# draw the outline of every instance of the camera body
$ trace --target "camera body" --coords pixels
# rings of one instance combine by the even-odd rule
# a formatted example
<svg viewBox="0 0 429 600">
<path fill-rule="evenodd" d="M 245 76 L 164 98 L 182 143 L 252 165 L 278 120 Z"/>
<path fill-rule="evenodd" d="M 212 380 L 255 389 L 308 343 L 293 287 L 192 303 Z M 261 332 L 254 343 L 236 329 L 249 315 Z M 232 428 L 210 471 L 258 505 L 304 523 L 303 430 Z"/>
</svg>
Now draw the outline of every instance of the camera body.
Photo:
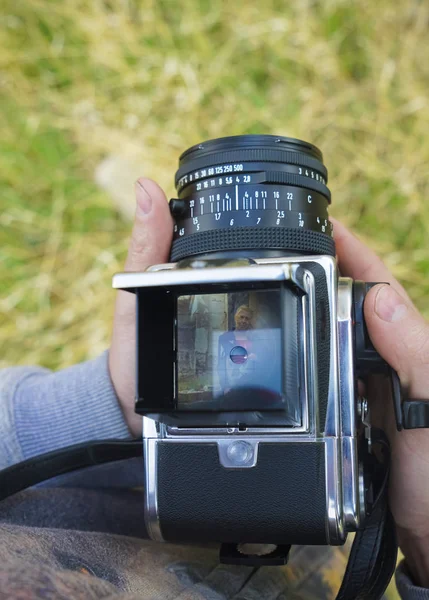
<svg viewBox="0 0 429 600">
<path fill-rule="evenodd" d="M 142 415 L 145 465 L 145 520 L 150 537 L 155 540 L 204 542 L 292 544 L 343 544 L 348 532 L 358 530 L 365 518 L 368 488 L 362 456 L 368 452 L 365 430 L 369 425 L 362 399 L 358 398 L 354 324 L 362 313 L 356 310 L 356 301 L 362 307 L 362 284 L 339 276 L 335 258 L 326 255 L 255 258 L 249 260 L 201 259 L 155 266 L 144 273 L 123 273 L 115 276 L 114 286 L 135 291 L 137 306 L 137 370 L 136 411 Z M 274 331 L 281 335 L 268 338 L 268 345 L 253 341 L 253 354 L 275 351 L 268 364 L 277 358 L 283 399 L 279 402 L 265 394 L 252 406 L 241 397 L 253 397 L 271 386 L 273 377 L 257 386 L 253 383 L 237 394 L 222 394 L 222 401 L 211 397 L 208 403 L 195 391 L 195 400 L 181 401 L 181 370 L 184 362 L 180 350 L 184 340 L 180 306 L 182 298 L 194 297 L 230 301 L 233 296 L 275 295 L 275 327 L 261 327 L 265 339 Z M 211 337 L 217 337 L 215 344 L 205 337 L 205 349 L 210 352 L 223 336 L 211 329 Z M 195 331 L 194 340 L 208 331 L 207 317 Z M 219 353 L 214 349 L 212 361 L 221 370 Z M 266 359 L 261 372 L 267 371 Z M 213 322 L 213 311 L 207 314 Z"/>
<path fill-rule="evenodd" d="M 115 274 L 112 286 L 136 293 L 137 325 L 136 412 L 142 415 L 145 470 L 145 516 L 149 537 L 158 541 L 278 545 L 305 544 L 342 545 L 349 532 L 363 529 L 374 500 L 370 424 L 366 401 L 358 395 L 357 379 L 373 372 L 388 372 L 388 368 L 371 345 L 364 323 L 363 302 L 370 285 L 340 276 L 328 209 L 331 199 L 321 153 L 313 144 L 289 138 L 248 135 L 211 140 L 183 152 L 175 179 L 178 196 L 169 203 L 175 221 L 171 263 L 151 267 L 144 273 Z"/>
</svg>

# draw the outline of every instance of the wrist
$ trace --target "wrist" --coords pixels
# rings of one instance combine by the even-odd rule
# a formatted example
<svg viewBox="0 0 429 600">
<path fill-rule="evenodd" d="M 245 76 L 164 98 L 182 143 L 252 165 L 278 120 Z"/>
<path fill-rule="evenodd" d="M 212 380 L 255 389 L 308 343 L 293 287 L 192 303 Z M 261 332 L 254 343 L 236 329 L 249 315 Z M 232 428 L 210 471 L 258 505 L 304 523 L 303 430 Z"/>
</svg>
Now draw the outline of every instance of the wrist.
<svg viewBox="0 0 429 600">
<path fill-rule="evenodd" d="M 117 349 L 113 344 L 109 351 L 108 362 L 108 367 L 111 383 L 116 395 L 117 401 L 126 424 L 132 436 L 136 438 L 142 436 L 142 417 L 136 414 L 134 408 L 134 387 L 133 383 L 134 375 L 126 371 L 121 361 L 122 354 L 117 352 Z"/>
<path fill-rule="evenodd" d="M 429 588 L 429 536 L 420 537 L 398 528 L 399 545 L 404 556 L 406 565 L 415 584 L 420 587 Z"/>
<path fill-rule="evenodd" d="M 141 437 L 142 433 L 142 416 L 137 414 L 132 409 L 132 411 L 127 408 L 123 408 L 124 417 L 131 433 L 134 438 Z"/>
</svg>

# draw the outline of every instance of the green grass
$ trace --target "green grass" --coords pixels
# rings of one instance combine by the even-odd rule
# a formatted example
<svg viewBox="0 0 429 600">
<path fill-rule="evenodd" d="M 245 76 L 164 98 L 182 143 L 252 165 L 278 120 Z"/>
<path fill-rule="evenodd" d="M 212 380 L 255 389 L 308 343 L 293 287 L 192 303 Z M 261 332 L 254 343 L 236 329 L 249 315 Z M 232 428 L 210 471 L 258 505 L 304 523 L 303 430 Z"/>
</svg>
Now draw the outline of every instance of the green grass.
<svg viewBox="0 0 429 600">
<path fill-rule="evenodd" d="M 428 175 L 429 153 L 429 63 L 425 58 L 429 4 L 410 0 L 351 1 L 337 0 L 266 1 L 262 2 L 207 0 L 67 0 L 3 0 L 0 15 L 0 204 L 0 366 L 35 363 L 57 369 L 97 354 L 109 344 L 114 295 L 110 287 L 112 274 L 122 268 L 130 226 L 105 191 L 98 189 L 93 175 L 99 162 L 112 154 L 141 167 L 141 174 L 156 178 L 170 196 L 174 194 L 173 178 L 179 154 L 187 147 L 208 138 L 245 133 L 271 133 L 294 136 L 310 141 L 321 147 L 329 173 L 333 200 L 331 212 L 364 237 L 405 285 L 418 307 L 429 317 Z M 132 203 L 132 180 L 127 193 Z"/>
</svg>

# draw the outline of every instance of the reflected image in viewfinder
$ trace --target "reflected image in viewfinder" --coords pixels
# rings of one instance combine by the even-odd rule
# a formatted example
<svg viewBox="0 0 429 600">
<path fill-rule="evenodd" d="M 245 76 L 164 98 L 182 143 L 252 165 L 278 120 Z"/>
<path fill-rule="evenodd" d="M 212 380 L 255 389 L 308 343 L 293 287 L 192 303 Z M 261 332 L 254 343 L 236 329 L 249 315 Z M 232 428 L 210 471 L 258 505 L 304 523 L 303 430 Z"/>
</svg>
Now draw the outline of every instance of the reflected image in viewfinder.
<svg viewBox="0 0 429 600">
<path fill-rule="evenodd" d="M 282 367 L 282 337 L 280 295 L 280 290 L 240 292 L 226 294 L 213 294 L 178 297 L 178 333 L 177 337 L 178 359 L 178 410 L 236 411 L 255 410 L 287 410 L 292 401 L 293 407 L 291 413 L 296 418 L 297 395 L 288 399 L 284 391 L 284 373 Z M 290 335 L 297 338 L 295 304 L 286 314 L 291 314 Z M 291 365 L 288 389 L 298 389 L 297 370 Z M 290 345 L 296 354 L 298 350 L 296 339 Z"/>
</svg>

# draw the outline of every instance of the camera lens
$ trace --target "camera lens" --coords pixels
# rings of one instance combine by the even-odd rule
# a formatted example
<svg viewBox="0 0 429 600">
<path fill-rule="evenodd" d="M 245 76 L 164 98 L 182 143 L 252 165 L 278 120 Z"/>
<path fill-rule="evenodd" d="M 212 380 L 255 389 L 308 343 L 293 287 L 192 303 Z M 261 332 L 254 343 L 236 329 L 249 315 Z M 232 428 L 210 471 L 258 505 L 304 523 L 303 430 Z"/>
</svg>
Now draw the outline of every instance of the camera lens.
<svg viewBox="0 0 429 600">
<path fill-rule="evenodd" d="M 171 211 L 175 219 L 174 235 L 171 260 L 176 261 L 192 256 L 219 253 L 226 255 L 239 251 L 259 251 L 261 256 L 268 251 L 287 253 L 335 255 L 332 226 L 328 219 L 328 208 L 331 198 L 327 184 L 327 172 L 320 150 L 311 144 L 297 139 L 267 135 L 245 135 L 214 139 L 192 147 L 181 155 L 175 181 L 178 197 L 170 202 Z"/>
</svg>

